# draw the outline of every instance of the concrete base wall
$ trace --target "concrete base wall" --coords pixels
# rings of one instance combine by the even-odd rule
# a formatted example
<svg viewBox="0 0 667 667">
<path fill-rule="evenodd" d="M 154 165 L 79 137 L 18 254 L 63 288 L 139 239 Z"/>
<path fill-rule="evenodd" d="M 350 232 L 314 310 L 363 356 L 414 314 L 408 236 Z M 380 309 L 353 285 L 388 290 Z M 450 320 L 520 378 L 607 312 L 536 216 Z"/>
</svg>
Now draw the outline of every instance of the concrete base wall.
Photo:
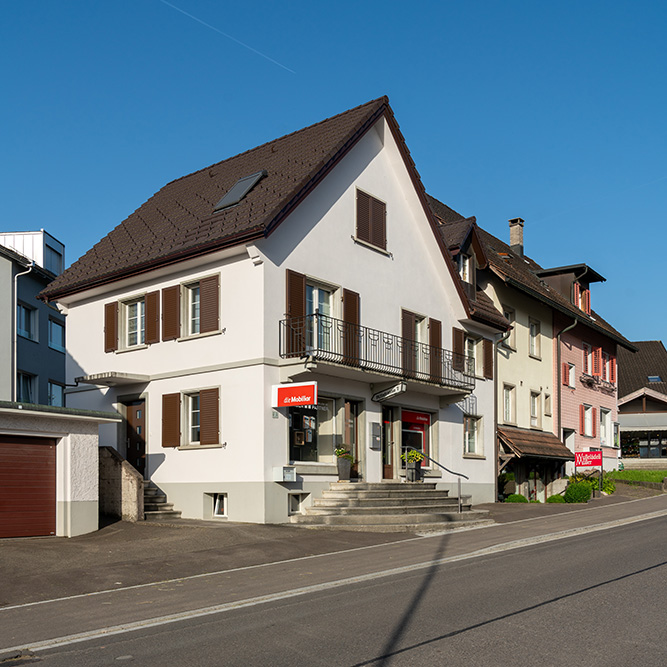
<svg viewBox="0 0 667 667">
<path fill-rule="evenodd" d="M 661 470 L 667 470 L 667 459 L 659 458 L 623 458 L 618 462 L 622 463 L 625 469 L 638 469 Z"/>
<path fill-rule="evenodd" d="M 142 475 L 113 448 L 104 446 L 99 449 L 99 511 L 104 514 L 116 517 L 126 521 L 134 522 L 144 520 L 144 481 Z"/>
<path fill-rule="evenodd" d="M 462 481 L 461 487 L 463 495 L 471 495 L 471 500 L 473 505 L 496 502 L 495 492 L 495 488 L 494 484 L 473 483 Z M 457 482 L 440 482 L 435 486 L 439 490 L 448 490 L 450 498 L 458 496 L 458 486 Z M 427 479 L 424 481 L 437 481 Z"/>
<path fill-rule="evenodd" d="M 56 509 L 56 535 L 64 537 L 73 537 L 98 530 L 99 524 L 99 504 L 95 501 L 58 501 Z"/>
<path fill-rule="evenodd" d="M 168 503 L 173 503 L 175 510 L 181 510 L 183 518 L 203 519 L 208 520 L 215 519 L 254 523 L 285 523 L 289 521 L 289 495 L 298 494 L 303 507 L 311 506 L 313 497 L 320 497 L 323 490 L 329 488 L 329 481 L 304 482 L 293 483 L 261 482 L 161 483 L 159 487 L 167 496 Z M 215 494 L 226 494 L 226 517 L 213 517 Z"/>
</svg>

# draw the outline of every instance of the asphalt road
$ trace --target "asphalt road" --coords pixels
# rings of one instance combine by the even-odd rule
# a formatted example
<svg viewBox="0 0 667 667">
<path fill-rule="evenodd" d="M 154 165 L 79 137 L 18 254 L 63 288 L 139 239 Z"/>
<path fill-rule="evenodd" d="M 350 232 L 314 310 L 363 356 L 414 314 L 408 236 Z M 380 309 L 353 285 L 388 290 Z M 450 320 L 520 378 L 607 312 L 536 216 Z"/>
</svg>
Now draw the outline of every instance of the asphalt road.
<svg viewBox="0 0 667 667">
<path fill-rule="evenodd" d="M 667 665 L 666 597 L 667 583 L 667 516 L 628 525 L 492 554 L 402 571 L 398 574 L 372 578 L 275 601 L 255 603 L 217 613 L 41 651 L 32 658 L 48 667 L 71 667 L 131 663 L 164 667 L 187 665 L 329 665 L 513 665 L 641 665 Z M 451 535 L 430 539 L 432 562 L 449 553 Z M 381 550 L 403 548 L 407 545 L 388 545 Z"/>
</svg>

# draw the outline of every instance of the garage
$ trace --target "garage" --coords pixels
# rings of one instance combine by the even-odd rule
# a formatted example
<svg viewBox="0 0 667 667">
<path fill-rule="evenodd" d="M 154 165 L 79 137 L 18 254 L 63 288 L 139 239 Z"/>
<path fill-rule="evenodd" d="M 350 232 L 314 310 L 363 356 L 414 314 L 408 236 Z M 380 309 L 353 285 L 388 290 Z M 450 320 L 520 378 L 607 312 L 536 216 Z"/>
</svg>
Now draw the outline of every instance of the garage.
<svg viewBox="0 0 667 667">
<path fill-rule="evenodd" d="M 0 435 L 0 538 L 56 535 L 56 443 L 54 439 L 34 437 Z"/>
</svg>

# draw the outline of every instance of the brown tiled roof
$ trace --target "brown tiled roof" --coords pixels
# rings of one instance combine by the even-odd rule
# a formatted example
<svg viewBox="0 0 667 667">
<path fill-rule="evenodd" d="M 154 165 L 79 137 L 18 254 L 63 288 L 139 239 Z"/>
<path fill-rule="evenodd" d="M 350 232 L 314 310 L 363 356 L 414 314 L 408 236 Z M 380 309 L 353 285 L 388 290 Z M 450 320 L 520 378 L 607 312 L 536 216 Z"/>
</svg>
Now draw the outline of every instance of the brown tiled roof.
<svg viewBox="0 0 667 667">
<path fill-rule="evenodd" d="M 282 221 L 376 121 L 385 113 L 393 117 L 387 98 L 383 97 L 205 168 L 167 184 L 64 272 L 42 293 L 43 297 L 51 299 L 149 270 L 153 268 L 266 236 Z M 262 170 L 269 172 L 236 206 L 214 213 L 214 207 L 237 180 Z"/>
<path fill-rule="evenodd" d="M 519 458 L 530 457 L 570 460 L 574 460 L 574 454 L 552 433 L 506 426 L 499 426 L 497 430 L 500 442 Z"/>
<path fill-rule="evenodd" d="M 618 350 L 618 391 L 619 399 L 644 387 L 667 395 L 667 351 L 661 341 L 639 341 L 631 343 L 638 349 L 636 353 L 623 349 Z M 648 376 L 661 376 L 662 382 L 648 382 Z"/>
<path fill-rule="evenodd" d="M 465 217 L 437 199 L 426 193 L 426 198 L 429 205 L 436 216 L 444 223 L 454 222 L 465 219 Z"/>
<path fill-rule="evenodd" d="M 568 316 L 577 317 L 582 324 L 611 338 L 620 345 L 629 349 L 634 349 L 630 342 L 594 311 L 589 315 L 578 308 L 556 290 L 551 288 L 535 274 L 543 268 L 528 256 L 521 256 L 513 252 L 509 246 L 484 230 L 478 227 L 490 268 L 502 279 L 509 284 L 525 292 Z"/>
<path fill-rule="evenodd" d="M 474 226 L 475 218 L 468 218 L 448 223 L 438 217 L 438 220 L 442 223 L 440 229 L 449 249 L 458 251 L 465 242 Z"/>
</svg>

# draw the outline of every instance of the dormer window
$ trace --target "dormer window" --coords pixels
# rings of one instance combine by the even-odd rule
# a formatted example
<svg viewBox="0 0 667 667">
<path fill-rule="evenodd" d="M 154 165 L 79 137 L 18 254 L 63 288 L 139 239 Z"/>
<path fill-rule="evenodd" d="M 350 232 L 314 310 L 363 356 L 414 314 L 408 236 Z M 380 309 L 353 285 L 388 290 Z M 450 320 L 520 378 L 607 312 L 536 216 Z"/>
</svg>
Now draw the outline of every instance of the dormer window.
<svg viewBox="0 0 667 667">
<path fill-rule="evenodd" d="M 573 295 L 572 302 L 581 310 L 588 314 L 591 312 L 590 299 L 590 289 L 577 282 L 573 283 Z"/>
<path fill-rule="evenodd" d="M 472 284 L 473 283 L 472 270 L 472 260 L 471 256 L 461 253 L 459 256 L 459 273 L 461 278 L 464 282 Z"/>
</svg>

